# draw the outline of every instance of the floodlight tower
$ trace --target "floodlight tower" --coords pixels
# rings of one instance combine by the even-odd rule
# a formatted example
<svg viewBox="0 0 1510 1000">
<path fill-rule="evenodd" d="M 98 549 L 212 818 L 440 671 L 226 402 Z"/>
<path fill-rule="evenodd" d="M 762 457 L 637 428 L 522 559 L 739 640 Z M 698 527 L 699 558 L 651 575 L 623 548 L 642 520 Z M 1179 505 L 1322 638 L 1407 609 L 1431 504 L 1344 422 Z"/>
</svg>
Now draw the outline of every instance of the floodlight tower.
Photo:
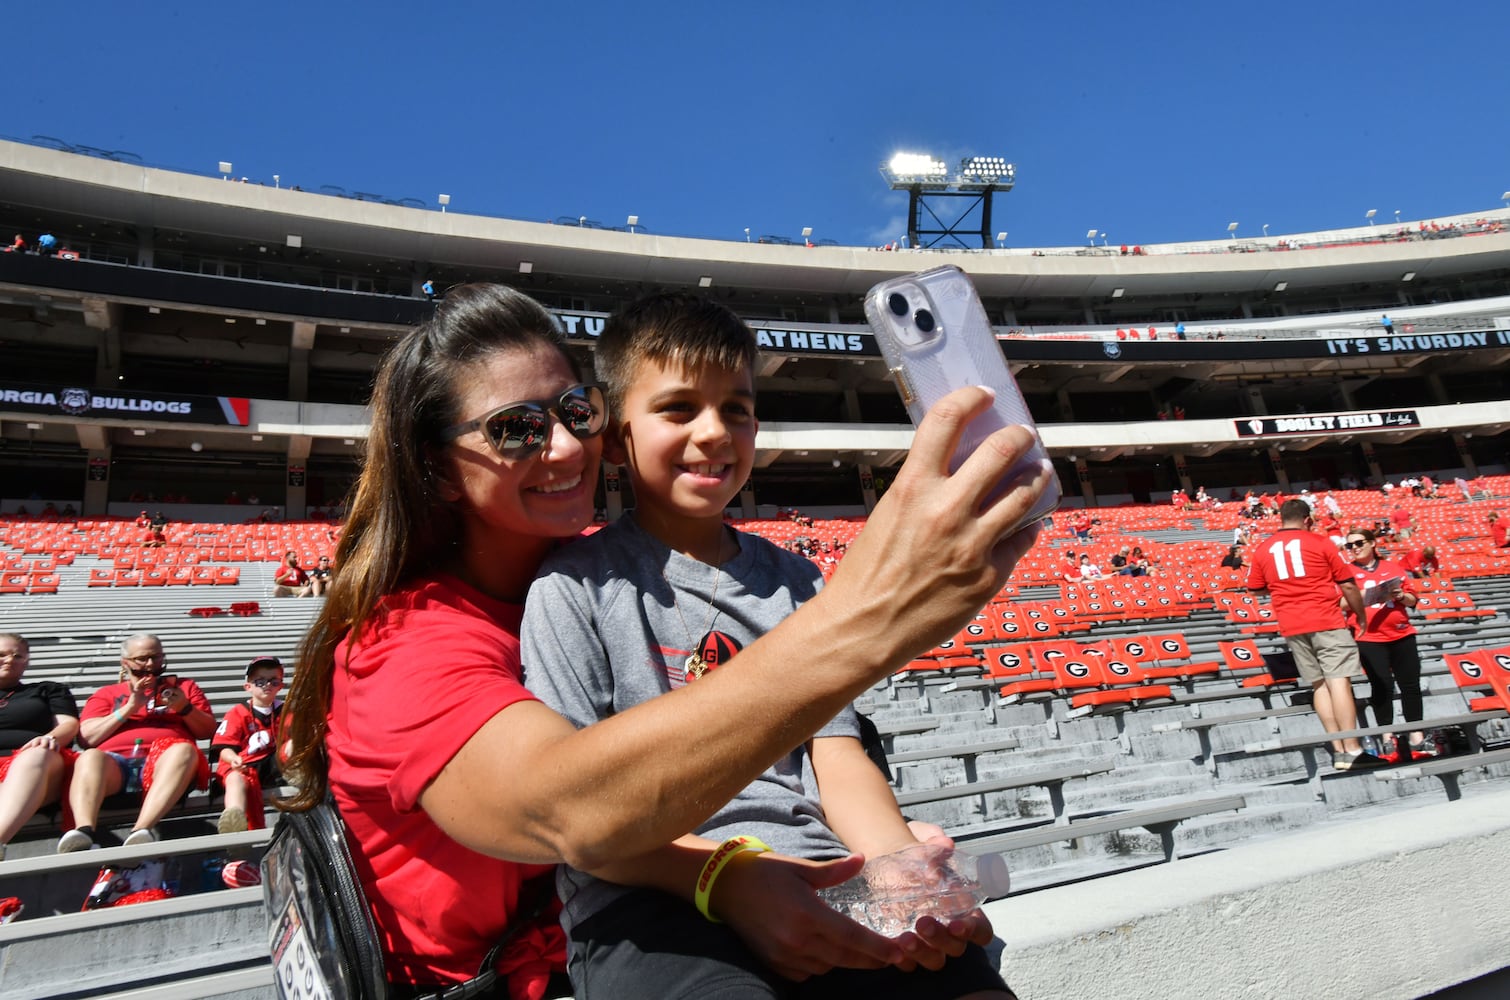
<svg viewBox="0 0 1510 1000">
<path fill-rule="evenodd" d="M 951 239 L 951 245 L 968 246 L 964 237 L 978 238 L 980 249 L 992 248 L 992 199 L 995 192 L 1011 191 L 1015 181 L 1015 166 L 999 156 L 967 156 L 961 160 L 957 169 L 952 171 L 943 161 L 929 154 L 897 153 L 879 169 L 892 190 L 906 190 L 909 194 L 908 239 L 912 247 L 929 248 Z M 966 203 L 946 223 L 934 209 L 935 203 L 941 208 L 945 199 L 964 199 Z"/>
</svg>

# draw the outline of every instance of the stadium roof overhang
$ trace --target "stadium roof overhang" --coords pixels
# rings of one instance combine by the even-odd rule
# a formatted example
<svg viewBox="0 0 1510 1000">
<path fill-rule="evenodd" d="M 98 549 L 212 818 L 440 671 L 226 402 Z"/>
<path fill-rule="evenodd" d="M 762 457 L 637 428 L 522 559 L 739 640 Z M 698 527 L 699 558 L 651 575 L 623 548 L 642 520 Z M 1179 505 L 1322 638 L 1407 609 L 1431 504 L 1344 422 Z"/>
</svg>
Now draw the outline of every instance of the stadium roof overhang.
<svg viewBox="0 0 1510 1000">
<path fill-rule="evenodd" d="M 1044 251 L 884 252 L 870 248 L 793 246 L 663 236 L 448 213 L 164 171 L 0 141 L 0 188 L 7 202 L 48 212 L 67 205 L 74 215 L 113 222 L 148 237 L 161 231 L 203 234 L 283 247 L 295 236 L 303 248 L 427 264 L 511 270 L 527 260 L 536 274 L 597 283 L 697 287 L 705 278 L 714 287 L 835 297 L 858 296 L 884 277 L 953 262 L 969 271 L 985 298 L 1109 300 L 1119 287 L 1123 297 L 1220 294 L 1266 294 L 1282 281 L 1293 290 L 1401 281 L 1408 272 L 1417 280 L 1503 268 L 1510 260 L 1510 231 L 1457 239 L 1311 248 L 1249 254 L 1250 245 L 1233 243 L 1221 252 L 1157 252 L 1125 257 L 1107 248 L 1062 248 Z"/>
</svg>

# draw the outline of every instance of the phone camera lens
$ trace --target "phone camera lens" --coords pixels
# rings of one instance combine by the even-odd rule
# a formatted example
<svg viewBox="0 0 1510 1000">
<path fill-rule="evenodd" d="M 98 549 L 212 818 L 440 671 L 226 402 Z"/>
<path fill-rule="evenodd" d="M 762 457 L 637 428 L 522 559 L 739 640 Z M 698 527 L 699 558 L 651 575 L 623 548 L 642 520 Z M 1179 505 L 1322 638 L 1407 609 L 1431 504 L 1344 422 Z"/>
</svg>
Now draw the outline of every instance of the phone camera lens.
<svg viewBox="0 0 1510 1000">
<path fill-rule="evenodd" d="M 909 304 L 905 296 L 899 293 L 894 293 L 889 296 L 888 305 L 891 311 L 898 317 L 905 316 L 909 309 Z"/>
<path fill-rule="evenodd" d="M 926 333 L 932 332 L 935 326 L 935 320 L 931 312 L 926 309 L 919 309 L 915 315 L 914 320 L 917 327 L 921 332 Z"/>
</svg>

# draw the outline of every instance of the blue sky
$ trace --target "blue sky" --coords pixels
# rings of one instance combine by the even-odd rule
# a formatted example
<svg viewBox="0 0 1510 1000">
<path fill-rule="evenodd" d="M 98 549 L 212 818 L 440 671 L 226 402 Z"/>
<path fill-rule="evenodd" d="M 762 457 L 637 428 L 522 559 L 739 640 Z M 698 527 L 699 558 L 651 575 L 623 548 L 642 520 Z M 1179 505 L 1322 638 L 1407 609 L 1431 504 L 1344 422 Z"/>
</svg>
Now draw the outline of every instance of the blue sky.
<svg viewBox="0 0 1510 1000">
<path fill-rule="evenodd" d="M 424 200 L 449 192 L 453 210 L 534 220 L 584 216 L 614 226 L 636 213 L 651 232 L 729 239 L 768 233 L 796 237 L 803 226 L 845 244 L 881 244 L 905 232 L 906 196 L 888 190 L 876 167 L 896 150 L 1005 156 L 1018 166 L 1016 190 L 997 199 L 994 225 L 1013 246 L 1075 245 L 1095 226 L 1115 245 L 1224 237 L 1232 220 L 1242 236 L 1360 225 L 1371 207 L 1382 222 L 1493 209 L 1510 184 L 1510 130 L 1504 128 L 1503 7 L 1486 3 L 1206 3 L 908 4 L 771 0 L 767 4 L 430 2 L 76 3 L 8 4 L 9 70 L 0 100 L 0 136 L 52 136 L 71 143 L 133 152 L 152 165 L 211 172 L 222 159 L 250 178 Z"/>
</svg>

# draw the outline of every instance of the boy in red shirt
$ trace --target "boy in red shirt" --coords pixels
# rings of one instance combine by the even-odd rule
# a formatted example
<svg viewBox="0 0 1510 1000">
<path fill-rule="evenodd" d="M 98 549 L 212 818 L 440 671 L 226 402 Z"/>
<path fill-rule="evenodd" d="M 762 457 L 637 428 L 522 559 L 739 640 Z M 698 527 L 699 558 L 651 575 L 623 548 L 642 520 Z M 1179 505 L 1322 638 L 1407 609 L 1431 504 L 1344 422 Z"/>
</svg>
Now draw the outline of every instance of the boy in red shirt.
<svg viewBox="0 0 1510 1000">
<path fill-rule="evenodd" d="M 246 671 L 244 688 L 250 695 L 249 701 L 232 706 L 218 726 L 211 741 L 210 756 L 215 763 L 215 773 L 225 788 L 225 806 L 217 822 L 218 832 L 225 833 L 264 828 L 262 794 L 264 785 L 281 783 L 281 775 L 278 769 L 278 733 L 282 702 L 277 696 L 283 686 L 283 665 L 276 656 L 259 656 L 250 662 Z"/>
<path fill-rule="evenodd" d="M 1280 505 L 1281 529 L 1252 549 L 1248 589 L 1268 592 L 1276 620 L 1305 682 L 1312 687 L 1314 708 L 1326 732 L 1333 733 L 1358 728 L 1351 678 L 1362 672 L 1356 643 L 1343 618 L 1338 601 L 1339 592 L 1359 621 L 1366 621 L 1366 609 L 1350 568 L 1342 560 L 1333 542 L 1311 531 L 1314 519 L 1306 502 L 1293 498 Z M 1357 737 L 1333 741 L 1333 767 L 1338 770 L 1359 770 L 1383 766 L 1383 760 L 1364 751 Z"/>
</svg>

